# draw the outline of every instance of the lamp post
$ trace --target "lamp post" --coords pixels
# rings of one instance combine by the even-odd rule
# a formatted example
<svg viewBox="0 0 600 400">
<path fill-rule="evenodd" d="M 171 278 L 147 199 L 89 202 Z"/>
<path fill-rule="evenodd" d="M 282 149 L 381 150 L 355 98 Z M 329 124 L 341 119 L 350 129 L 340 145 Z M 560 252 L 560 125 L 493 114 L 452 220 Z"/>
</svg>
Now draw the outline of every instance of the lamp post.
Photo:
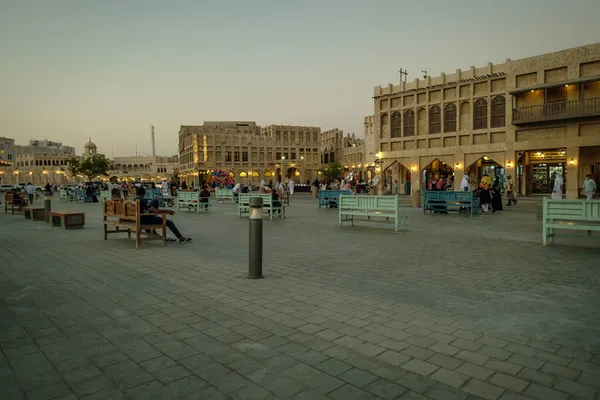
<svg viewBox="0 0 600 400">
<path fill-rule="evenodd" d="M 280 183 L 283 184 L 285 181 L 285 172 L 284 168 L 285 156 L 282 156 L 281 159 L 281 179 Z"/>
<path fill-rule="evenodd" d="M 253 279 L 262 279 L 262 258 L 263 236 L 263 199 L 260 197 L 249 197 L 249 204 L 249 271 L 248 278 Z"/>
</svg>

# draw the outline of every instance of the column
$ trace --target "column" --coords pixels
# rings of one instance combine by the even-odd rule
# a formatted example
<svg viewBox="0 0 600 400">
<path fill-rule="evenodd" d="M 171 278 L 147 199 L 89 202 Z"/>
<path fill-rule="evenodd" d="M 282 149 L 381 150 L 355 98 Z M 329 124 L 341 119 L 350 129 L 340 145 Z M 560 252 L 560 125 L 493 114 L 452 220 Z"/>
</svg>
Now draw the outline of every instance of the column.
<svg viewBox="0 0 600 400">
<path fill-rule="evenodd" d="M 579 148 L 575 146 L 570 146 L 572 147 L 567 147 L 566 154 L 566 177 L 565 181 L 566 191 L 566 199 L 577 199 L 579 196 L 579 187 L 580 187 L 578 166 L 579 164 Z M 569 162 L 573 159 L 573 165 Z"/>
</svg>

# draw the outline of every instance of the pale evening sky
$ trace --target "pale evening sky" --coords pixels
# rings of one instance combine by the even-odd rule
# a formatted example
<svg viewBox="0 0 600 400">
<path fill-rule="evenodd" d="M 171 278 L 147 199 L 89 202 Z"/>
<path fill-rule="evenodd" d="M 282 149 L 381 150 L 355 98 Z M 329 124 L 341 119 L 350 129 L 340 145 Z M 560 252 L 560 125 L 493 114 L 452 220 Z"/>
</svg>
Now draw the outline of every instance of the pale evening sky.
<svg viewBox="0 0 600 400">
<path fill-rule="evenodd" d="M 489 61 L 496 63 L 600 41 L 600 0 L 443 0 L 413 1 L 399 0 L 213 0 L 0 0 L 0 136 L 15 138 L 20 145 L 34 138 L 61 141 L 81 151 L 89 136 L 104 154 L 119 156 L 135 155 L 136 144 L 140 154 L 151 154 L 149 123 L 156 126 L 158 154 L 176 154 L 179 126 L 218 120 L 255 120 L 259 125 L 278 124 L 319 126 L 324 130 L 336 128 L 363 136 L 363 117 L 373 112 L 372 87 L 398 82 L 398 68 L 408 69 L 410 82 L 426 68 L 431 76 L 475 66 L 483 66 Z"/>
</svg>

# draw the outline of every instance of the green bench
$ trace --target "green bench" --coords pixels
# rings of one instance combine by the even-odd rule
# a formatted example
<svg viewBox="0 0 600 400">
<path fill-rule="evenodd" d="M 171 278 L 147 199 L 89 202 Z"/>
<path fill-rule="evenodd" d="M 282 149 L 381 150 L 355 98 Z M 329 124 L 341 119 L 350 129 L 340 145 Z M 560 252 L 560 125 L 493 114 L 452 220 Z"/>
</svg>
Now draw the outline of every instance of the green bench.
<svg viewBox="0 0 600 400">
<path fill-rule="evenodd" d="M 372 218 L 385 218 L 385 222 L 393 219 L 394 225 L 394 229 L 397 233 L 399 225 L 403 230 L 408 230 L 408 211 L 399 211 L 398 200 L 398 195 L 390 196 L 354 195 L 342 195 L 339 196 L 338 206 L 339 214 L 339 225 L 342 226 L 343 221 L 350 219 L 352 225 L 355 216 L 367 217 L 368 221 Z"/>
<path fill-rule="evenodd" d="M 223 202 L 223 203 L 227 200 L 231 201 L 232 203 L 234 202 L 234 198 L 233 189 L 225 189 L 215 188 L 215 196 L 217 203 L 219 202 Z"/>
<path fill-rule="evenodd" d="M 99 200 L 102 205 L 106 200 L 111 200 L 112 198 L 112 196 L 111 191 L 107 190 L 101 190 L 100 193 Z"/>
<path fill-rule="evenodd" d="M 195 209 L 198 214 L 202 210 L 209 212 L 211 207 L 211 198 L 200 198 L 200 192 L 184 192 L 180 191 L 177 195 L 177 211 L 179 211 L 182 207 L 188 210 Z"/>
<path fill-rule="evenodd" d="M 242 217 L 242 214 L 249 213 L 249 201 L 250 197 L 261 197 L 263 200 L 263 210 L 265 211 L 265 215 L 268 215 L 271 220 L 275 217 L 285 218 L 285 207 L 282 200 L 277 200 L 281 206 L 275 206 L 270 193 L 240 193 L 238 200 L 238 210 L 240 218 Z"/>
<path fill-rule="evenodd" d="M 542 233 L 543 245 L 546 246 L 549 238 L 553 243 L 555 235 L 554 229 L 582 230 L 587 231 L 590 236 L 592 231 L 600 231 L 600 201 L 590 200 L 553 200 L 549 198 L 543 198 L 543 231 Z"/>
</svg>

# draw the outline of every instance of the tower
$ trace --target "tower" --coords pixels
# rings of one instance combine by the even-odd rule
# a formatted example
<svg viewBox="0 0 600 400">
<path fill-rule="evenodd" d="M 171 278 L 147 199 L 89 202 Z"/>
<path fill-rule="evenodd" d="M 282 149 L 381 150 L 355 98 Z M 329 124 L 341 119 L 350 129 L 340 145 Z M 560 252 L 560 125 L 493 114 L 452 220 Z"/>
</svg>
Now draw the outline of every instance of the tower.
<svg viewBox="0 0 600 400">
<path fill-rule="evenodd" d="M 154 127 L 155 126 L 151 125 L 151 132 L 152 150 L 152 156 L 154 157 L 156 156 L 155 147 L 155 134 Z"/>
</svg>

